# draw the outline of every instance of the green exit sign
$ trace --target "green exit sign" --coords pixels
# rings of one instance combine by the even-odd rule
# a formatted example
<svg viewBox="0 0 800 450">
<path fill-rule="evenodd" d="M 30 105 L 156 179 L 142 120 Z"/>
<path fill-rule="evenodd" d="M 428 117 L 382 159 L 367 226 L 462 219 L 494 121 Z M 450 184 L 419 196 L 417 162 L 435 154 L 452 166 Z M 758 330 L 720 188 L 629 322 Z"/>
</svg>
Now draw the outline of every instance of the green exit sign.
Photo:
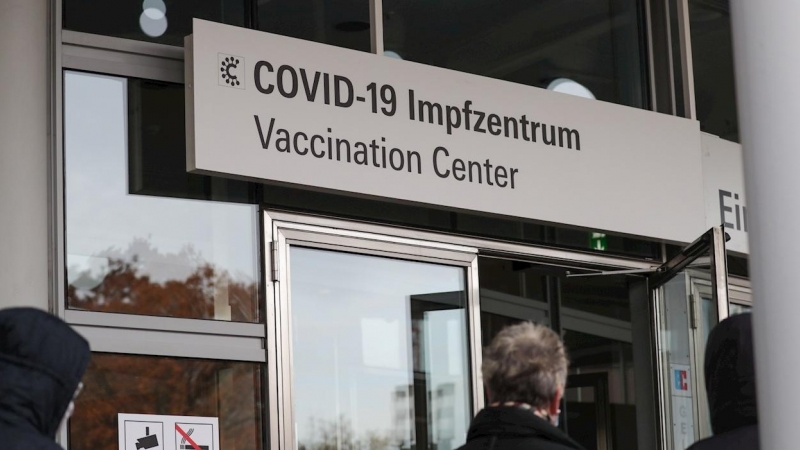
<svg viewBox="0 0 800 450">
<path fill-rule="evenodd" d="M 607 238 L 606 234 L 593 232 L 590 237 L 590 247 L 592 250 L 603 251 L 607 250 Z"/>
</svg>

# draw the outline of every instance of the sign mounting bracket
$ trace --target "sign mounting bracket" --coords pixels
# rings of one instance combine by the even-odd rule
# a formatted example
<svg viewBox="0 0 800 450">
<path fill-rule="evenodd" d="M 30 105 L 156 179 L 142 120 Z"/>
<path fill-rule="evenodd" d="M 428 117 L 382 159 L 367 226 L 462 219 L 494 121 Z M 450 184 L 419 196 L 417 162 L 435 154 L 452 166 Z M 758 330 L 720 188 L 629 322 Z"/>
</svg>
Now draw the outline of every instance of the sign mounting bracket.
<svg viewBox="0 0 800 450">
<path fill-rule="evenodd" d="M 588 277 L 606 276 L 615 275 L 647 275 L 664 271 L 661 267 L 650 267 L 652 268 L 641 269 L 619 270 L 602 271 L 590 273 L 572 273 L 568 271 L 566 275 L 567 278 Z"/>
</svg>

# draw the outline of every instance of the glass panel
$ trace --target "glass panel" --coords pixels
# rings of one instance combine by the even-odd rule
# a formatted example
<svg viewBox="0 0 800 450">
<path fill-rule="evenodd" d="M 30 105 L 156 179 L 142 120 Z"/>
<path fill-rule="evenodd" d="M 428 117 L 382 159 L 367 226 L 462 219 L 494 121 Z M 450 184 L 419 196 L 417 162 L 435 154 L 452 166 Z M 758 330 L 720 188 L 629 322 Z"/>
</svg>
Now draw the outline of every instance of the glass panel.
<svg viewBox="0 0 800 450">
<path fill-rule="evenodd" d="M 227 450 L 259 450 L 265 448 L 264 413 L 261 390 L 262 370 L 260 364 L 252 363 L 94 353 L 84 380 L 84 390 L 77 400 L 75 413 L 69 423 L 69 449 L 77 450 L 118 449 L 117 413 L 149 414 L 218 417 L 220 429 L 220 447 Z"/>
<path fill-rule="evenodd" d="M 481 286 L 481 313 L 482 343 L 485 348 L 503 327 L 526 320 L 549 324 L 549 302 L 561 298 L 560 321 L 564 330 L 562 333 L 570 361 L 570 368 L 565 397 L 566 404 L 564 426 L 569 434 L 588 449 L 599 448 L 597 436 L 608 436 L 613 449 L 637 449 L 635 381 L 634 355 L 628 281 L 624 276 L 607 276 L 567 278 L 563 268 L 526 262 L 489 258 L 479 258 L 479 275 Z M 594 378 L 603 382 L 603 396 L 597 395 L 595 385 L 572 386 L 577 377 Z M 597 408 L 604 408 L 604 418 L 599 418 Z M 646 316 L 639 319 L 650 322 Z M 548 296 L 548 284 L 551 288 Z"/>
<path fill-rule="evenodd" d="M 367 52 L 371 49 L 370 33 L 369 0 L 363 0 L 340 2 L 329 0 L 260 0 L 258 4 L 258 28 L 263 31 Z"/>
<path fill-rule="evenodd" d="M 694 76 L 697 118 L 700 122 L 702 131 L 712 134 L 731 141 L 738 142 L 739 136 L 734 76 L 733 53 L 729 0 L 689 0 L 689 11 L 691 28 L 692 57 Z"/>
<path fill-rule="evenodd" d="M 536 0 L 437 2 L 384 0 L 384 47 L 393 56 L 408 60 L 533 86 L 560 91 L 568 86 L 581 90 L 584 96 L 635 107 L 646 108 L 645 32 L 641 3 L 637 0 Z"/>
<path fill-rule="evenodd" d="M 545 266 L 525 262 L 481 257 L 479 261 L 479 275 L 481 286 L 481 321 L 482 343 L 484 347 L 488 346 L 497 333 L 507 326 L 524 321 L 530 321 L 549 325 L 549 307 L 547 301 L 547 277 L 542 273 L 546 270 Z"/>
<path fill-rule="evenodd" d="M 586 449 L 598 449 L 597 434 L 597 415 L 595 405 L 595 388 L 591 386 L 574 387 L 571 383 L 568 383 L 564 396 L 567 406 L 567 416 L 570 423 L 570 433 L 573 438 Z"/>
<path fill-rule="evenodd" d="M 607 338 L 573 330 L 565 330 L 563 334 L 570 358 L 568 388 L 565 394 L 568 433 L 587 449 L 599 448 L 597 437 L 611 435 L 612 449 L 633 449 L 637 448 L 636 423 L 635 375 L 632 343 Z M 596 379 L 593 383 L 603 383 L 605 395 L 597 395 L 596 386 L 569 387 L 574 385 L 569 381 L 588 374 Z M 598 408 L 609 412 L 610 424 L 606 430 L 597 415 Z"/>
<path fill-rule="evenodd" d="M 258 293 L 258 250 L 256 207 L 251 205 L 160 197 L 136 194 L 182 195 L 195 198 L 213 198 L 205 192 L 234 192 L 234 185 L 211 182 L 211 178 L 185 175 L 185 168 L 168 170 L 176 165 L 168 154 L 186 155 L 183 140 L 182 104 L 174 111 L 175 98 L 182 100 L 183 87 L 72 72 L 65 72 L 64 129 L 68 306 L 73 309 L 232 321 L 255 322 L 259 320 Z M 160 158 L 150 157 L 159 152 Z"/>
<path fill-rule="evenodd" d="M 697 376 L 695 369 L 703 363 L 692 360 L 694 355 L 692 334 L 690 328 L 693 315 L 689 300 L 690 293 L 686 274 L 681 273 L 661 287 L 662 300 L 661 304 L 662 328 L 660 356 L 664 362 L 663 367 L 663 374 L 668 394 L 668 409 L 671 420 L 666 421 L 672 424 L 672 429 L 667 431 L 672 442 L 671 448 L 677 450 L 686 449 L 699 438 L 699 421 L 695 417 L 695 402 L 697 398 Z"/>
<path fill-rule="evenodd" d="M 244 27 L 245 19 L 245 6 L 249 0 L 195 0 L 191 1 L 171 0 L 63 0 L 63 28 L 70 30 L 123 38 L 148 41 L 178 46 L 183 46 L 185 36 L 192 34 L 192 18 L 204 19 Z"/>
<path fill-rule="evenodd" d="M 564 340 L 570 359 L 570 379 L 581 377 L 595 378 L 594 383 L 602 383 L 604 396 L 592 395 L 584 387 L 566 398 L 566 425 L 568 433 L 588 448 L 637 449 L 637 412 L 636 379 L 649 375 L 636 373 L 634 355 L 647 354 L 638 349 L 642 344 L 633 340 L 633 322 L 639 320 L 649 323 L 649 318 L 645 316 L 632 316 L 628 280 L 626 276 L 593 276 L 595 277 L 560 278 L 561 319 Z M 607 421 L 599 419 L 598 411 L 604 411 Z M 642 398 L 641 402 L 649 405 L 648 399 Z M 592 431 L 590 435 L 585 434 L 587 429 Z"/>
<path fill-rule="evenodd" d="M 700 293 L 701 321 L 699 325 L 699 333 L 700 343 L 699 348 L 704 350 L 711 330 L 714 328 L 719 321 L 718 316 L 717 306 L 710 293 L 703 292 Z M 704 361 L 704 351 L 703 352 L 702 357 L 697 359 L 700 361 Z"/>
<path fill-rule="evenodd" d="M 749 278 L 749 262 L 748 257 L 740 257 L 734 256 L 729 253 L 727 259 L 727 263 L 728 267 L 729 275 L 732 275 L 744 278 Z"/>
<path fill-rule="evenodd" d="M 716 226 L 703 235 L 695 242 L 662 266 L 667 269 L 666 275 L 653 275 L 650 280 L 653 284 L 651 298 L 656 304 L 658 366 L 660 374 L 663 420 L 672 426 L 665 430 L 669 450 L 682 450 L 690 447 L 696 441 L 712 435 L 703 367 L 706 343 L 709 333 L 719 321 L 720 312 L 716 306 L 721 302 L 728 302 L 725 250 L 725 230 Z"/>
<path fill-rule="evenodd" d="M 295 420 L 298 448 L 303 450 L 388 449 L 422 449 L 451 450 L 464 443 L 471 409 L 468 368 L 465 269 L 456 267 L 297 247 L 290 247 L 290 263 Z"/>
<path fill-rule="evenodd" d="M 705 349 L 709 334 L 719 321 L 717 305 L 714 299 L 708 258 L 703 257 L 691 265 L 691 269 L 681 272 L 661 288 L 662 302 L 662 349 L 661 354 L 669 396 L 668 405 L 672 417 L 673 427 L 671 431 L 674 449 L 680 450 L 684 449 L 697 440 L 712 435 L 705 383 L 704 365 Z"/>
<path fill-rule="evenodd" d="M 630 301 L 628 295 L 628 285 L 624 277 L 602 276 L 575 278 L 564 278 L 561 282 L 561 304 L 567 314 L 567 309 L 579 310 L 602 316 L 627 322 L 631 321 Z"/>
<path fill-rule="evenodd" d="M 704 284 L 699 287 L 693 279 L 693 289 L 695 289 L 695 294 L 700 300 L 700 320 L 698 324 L 697 337 L 699 340 L 696 347 L 697 374 L 698 386 L 698 392 L 703 401 L 707 401 L 707 394 L 705 390 L 705 354 L 706 346 L 710 333 L 719 321 L 717 306 L 713 299 L 710 289 L 710 285 Z M 698 409 L 701 413 L 699 419 L 703 421 L 705 425 L 700 429 L 706 431 L 710 436 L 711 424 L 711 418 L 710 411 L 706 408 Z"/>
<path fill-rule="evenodd" d="M 730 316 L 747 313 L 751 313 L 753 306 L 731 303 L 729 305 L 729 312 Z"/>
<path fill-rule="evenodd" d="M 255 185 L 241 181 L 217 177 L 204 176 L 186 173 L 185 90 L 183 85 L 138 79 L 127 79 L 128 138 L 127 185 L 130 194 L 243 203 L 256 203 Z"/>
<path fill-rule="evenodd" d="M 457 213 L 431 207 L 414 206 L 386 201 L 358 198 L 266 184 L 263 188 L 263 203 L 267 206 L 303 212 L 319 213 L 358 219 L 483 237 L 589 251 L 661 261 L 661 243 L 607 234 L 606 248 L 600 250 L 593 249 L 592 232 L 545 226 L 527 221 L 503 219 L 474 214 Z"/>
</svg>

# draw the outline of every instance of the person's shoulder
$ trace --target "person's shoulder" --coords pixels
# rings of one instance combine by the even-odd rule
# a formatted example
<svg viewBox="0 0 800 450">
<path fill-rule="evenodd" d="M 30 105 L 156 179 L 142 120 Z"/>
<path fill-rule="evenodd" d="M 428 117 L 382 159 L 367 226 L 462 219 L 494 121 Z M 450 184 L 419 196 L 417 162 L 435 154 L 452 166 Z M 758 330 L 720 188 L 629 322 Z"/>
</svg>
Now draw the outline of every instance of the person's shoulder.
<svg viewBox="0 0 800 450">
<path fill-rule="evenodd" d="M 584 450 L 577 444 L 559 442 L 544 438 L 536 437 L 528 438 L 521 442 L 522 445 L 516 448 L 505 449 L 499 446 L 496 450 Z"/>
<path fill-rule="evenodd" d="M 38 434 L 33 433 L 23 432 L 13 427 L 4 427 L 0 426 L 0 440 L 3 450 L 62 450 L 64 449 L 52 440 Z"/>
<path fill-rule="evenodd" d="M 557 450 L 584 450 L 577 444 L 571 445 L 567 443 L 558 442 L 539 436 L 517 437 L 501 437 L 492 441 L 491 437 L 487 436 L 471 440 L 457 450 Z"/>
<path fill-rule="evenodd" d="M 530 437 L 526 439 L 531 446 L 527 448 L 538 450 L 584 450 L 581 446 L 565 434 L 561 433 L 555 436 L 551 435 L 547 436 L 543 435 Z"/>
<path fill-rule="evenodd" d="M 695 443 L 686 450 L 757 450 L 759 449 L 759 437 L 757 425 L 752 425 L 733 430 L 704 439 Z"/>
<path fill-rule="evenodd" d="M 584 450 L 576 444 L 574 445 L 569 445 L 551 441 L 543 440 L 537 440 L 536 444 L 531 448 L 538 450 Z"/>
</svg>

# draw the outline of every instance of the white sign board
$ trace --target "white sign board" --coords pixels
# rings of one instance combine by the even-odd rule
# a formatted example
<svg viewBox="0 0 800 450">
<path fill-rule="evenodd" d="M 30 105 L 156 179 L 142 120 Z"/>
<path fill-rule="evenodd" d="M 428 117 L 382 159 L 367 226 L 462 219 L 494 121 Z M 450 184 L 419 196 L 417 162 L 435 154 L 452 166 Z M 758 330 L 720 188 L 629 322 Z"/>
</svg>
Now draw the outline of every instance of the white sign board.
<svg viewBox="0 0 800 450">
<path fill-rule="evenodd" d="M 712 135 L 702 133 L 702 139 L 704 183 L 707 227 L 723 225 L 731 240 L 725 244 L 728 250 L 746 254 L 749 253 L 748 235 L 742 148 L 740 144 L 730 142 Z"/>
<path fill-rule="evenodd" d="M 187 167 L 193 172 L 267 181 L 550 222 L 690 243 L 705 230 L 699 125 L 694 121 L 381 56 L 194 19 L 193 35 L 186 39 Z"/>
<path fill-rule="evenodd" d="M 126 414 L 122 413 L 118 415 L 119 439 L 119 450 L 220 450 L 219 443 L 219 429 L 218 418 L 212 417 L 178 416 L 134 414 Z"/>
</svg>

